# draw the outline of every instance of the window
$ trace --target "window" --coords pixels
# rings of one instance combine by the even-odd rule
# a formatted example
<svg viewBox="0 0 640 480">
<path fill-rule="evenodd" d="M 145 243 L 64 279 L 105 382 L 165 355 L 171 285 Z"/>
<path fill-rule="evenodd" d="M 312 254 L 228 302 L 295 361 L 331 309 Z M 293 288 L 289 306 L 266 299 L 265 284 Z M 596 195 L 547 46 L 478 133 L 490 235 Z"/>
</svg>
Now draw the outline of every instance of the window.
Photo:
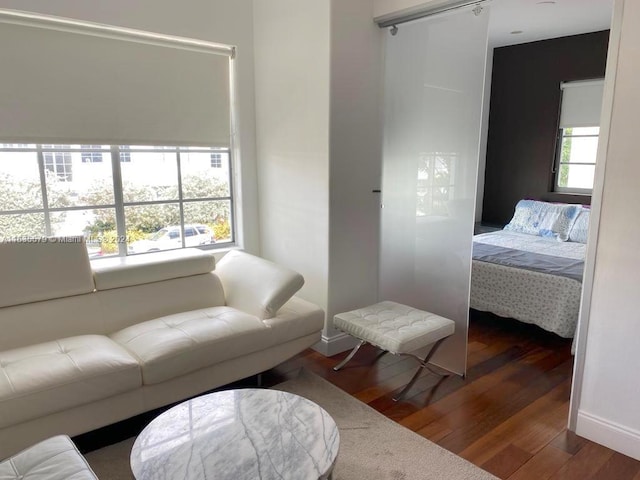
<svg viewBox="0 0 640 480">
<path fill-rule="evenodd" d="M 57 149 L 65 149 L 70 147 L 66 145 L 55 146 L 51 145 L 43 145 L 43 153 L 44 165 L 47 171 L 53 173 L 62 181 L 70 182 L 73 181 L 71 155 L 65 151 L 54 151 Z M 47 150 L 49 149 L 54 149 L 54 150 Z"/>
<path fill-rule="evenodd" d="M 190 246 L 209 248 L 234 241 L 232 176 L 230 156 L 233 85 L 230 80 L 236 50 L 234 46 L 179 37 L 29 13 L 27 25 L 22 12 L 4 11 L 0 19 L 0 44 L 21 46 L 19 55 L 4 55 L 0 105 L 0 237 L 85 234 L 91 255 L 123 255 Z M 46 75 L 27 75 L 55 62 L 56 83 Z M 202 226 L 203 232 L 186 237 L 184 229 Z M 210 167 L 213 153 L 221 154 L 215 168 Z M 159 97 L 171 98 L 171 102 L 158 101 Z M 66 145 L 71 137 L 79 144 Z M 139 58 L 153 58 L 143 63 Z M 103 145 L 88 145 L 92 141 Z"/>
<path fill-rule="evenodd" d="M 131 157 L 130 153 L 129 148 L 128 146 L 120 146 L 119 149 L 120 162 L 123 163 L 127 163 L 131 162 Z"/>
<path fill-rule="evenodd" d="M 599 125 L 603 87 L 603 80 L 589 80 L 585 81 L 565 82 L 561 84 L 562 96 L 560 115 L 560 122 L 554 171 L 555 175 L 554 190 L 561 193 L 590 194 L 593 187 L 599 132 Z"/>
<path fill-rule="evenodd" d="M 222 155 L 219 153 L 212 153 L 210 157 L 211 163 L 211 168 L 221 168 L 222 166 Z"/>
<path fill-rule="evenodd" d="M 221 149 L 221 166 L 215 170 L 210 167 L 211 148 L 191 147 L 90 146 L 89 151 L 82 145 L 30 145 L 0 144 L 0 238 L 85 235 L 90 256 L 124 255 L 187 247 L 211 248 L 233 242 L 233 205 L 231 183 L 231 169 L 228 150 Z M 92 153 L 99 153 L 104 161 L 96 163 L 83 160 Z M 123 154 L 127 155 L 127 161 L 122 162 Z"/>
<path fill-rule="evenodd" d="M 82 163 L 97 163 L 102 162 L 102 153 L 100 152 L 101 146 L 97 145 L 81 145 L 81 149 L 84 151 L 81 154 L 81 159 Z M 91 151 L 95 149 L 99 151 Z"/>
<path fill-rule="evenodd" d="M 599 131 L 599 127 L 569 127 L 561 129 L 561 135 L 557 176 L 556 191 L 578 193 L 590 193 L 593 187 Z"/>
</svg>

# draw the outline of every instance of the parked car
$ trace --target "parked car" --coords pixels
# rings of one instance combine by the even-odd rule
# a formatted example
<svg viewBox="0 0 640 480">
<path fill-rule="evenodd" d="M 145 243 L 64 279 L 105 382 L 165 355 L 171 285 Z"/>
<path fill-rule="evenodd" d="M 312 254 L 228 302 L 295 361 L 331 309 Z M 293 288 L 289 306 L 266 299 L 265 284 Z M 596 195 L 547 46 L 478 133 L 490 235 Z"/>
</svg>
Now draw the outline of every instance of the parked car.
<svg viewBox="0 0 640 480">
<path fill-rule="evenodd" d="M 182 231 L 179 225 L 165 227 L 152 234 L 148 239 L 136 241 L 128 245 L 128 253 L 141 253 L 180 248 L 182 247 Z M 205 225 L 197 224 L 188 224 L 184 226 L 186 247 L 195 247 L 215 243 L 215 237 L 211 229 Z"/>
</svg>

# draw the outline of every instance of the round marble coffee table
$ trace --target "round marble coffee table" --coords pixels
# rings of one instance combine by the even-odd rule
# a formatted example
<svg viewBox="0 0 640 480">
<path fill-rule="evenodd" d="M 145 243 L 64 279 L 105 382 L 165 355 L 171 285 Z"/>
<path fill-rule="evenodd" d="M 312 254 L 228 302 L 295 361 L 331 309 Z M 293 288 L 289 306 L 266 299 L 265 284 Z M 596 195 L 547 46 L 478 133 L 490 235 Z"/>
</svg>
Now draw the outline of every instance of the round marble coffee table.
<svg viewBox="0 0 640 480">
<path fill-rule="evenodd" d="M 336 424 L 324 409 L 303 397 L 275 390 L 257 389 L 237 389 L 204 395 L 182 403 L 161 414 L 144 429 L 135 441 L 130 458 L 132 471 L 137 480 L 214 479 L 242 480 L 273 479 L 330 479 L 339 449 L 339 434 Z"/>
</svg>

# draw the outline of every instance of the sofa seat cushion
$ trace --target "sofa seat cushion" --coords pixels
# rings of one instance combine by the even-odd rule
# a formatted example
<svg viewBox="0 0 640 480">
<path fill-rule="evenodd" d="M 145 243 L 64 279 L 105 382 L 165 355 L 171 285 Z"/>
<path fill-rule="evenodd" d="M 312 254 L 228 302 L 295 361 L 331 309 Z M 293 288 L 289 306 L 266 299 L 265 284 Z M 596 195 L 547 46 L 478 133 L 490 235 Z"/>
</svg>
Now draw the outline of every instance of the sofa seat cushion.
<svg viewBox="0 0 640 480">
<path fill-rule="evenodd" d="M 0 463 L 0 480 L 97 480 L 97 478 L 83 457 L 68 436 L 60 435 L 43 441 L 26 449 L 12 457 Z"/>
<path fill-rule="evenodd" d="M 107 337 L 98 335 L 84 335 L 0 352 L 0 428 L 84 404 L 138 388 L 141 384 L 140 368 L 136 360 L 122 347 Z"/>
<path fill-rule="evenodd" d="M 256 317 L 230 307 L 220 306 L 179 313 L 140 323 L 124 329 L 111 335 L 112 339 L 123 346 L 139 359 L 144 384 L 156 384 L 215 364 L 230 359 L 266 348 L 273 342 L 269 327 Z"/>
</svg>

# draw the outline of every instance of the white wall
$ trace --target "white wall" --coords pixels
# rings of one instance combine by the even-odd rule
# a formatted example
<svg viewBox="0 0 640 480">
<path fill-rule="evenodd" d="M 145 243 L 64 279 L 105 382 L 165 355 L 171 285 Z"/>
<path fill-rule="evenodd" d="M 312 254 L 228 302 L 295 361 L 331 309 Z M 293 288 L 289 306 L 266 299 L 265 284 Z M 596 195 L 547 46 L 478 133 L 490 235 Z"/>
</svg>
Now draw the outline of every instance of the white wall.
<svg viewBox="0 0 640 480">
<path fill-rule="evenodd" d="M 331 63 L 330 136 L 329 303 L 326 317 L 331 320 L 335 314 L 372 304 L 377 302 L 380 200 L 380 194 L 371 192 L 381 187 L 382 109 L 383 37 L 388 31 L 379 29 L 372 20 L 373 0 L 332 0 L 331 5 Z M 336 333 L 328 323 L 323 340 L 330 345 L 322 353 L 333 353 L 342 349 L 337 343 Z"/>
<path fill-rule="evenodd" d="M 602 198 L 594 204 L 594 214 L 599 208 L 601 212 L 598 231 L 591 231 L 589 241 L 597 239 L 590 304 L 583 305 L 583 313 L 590 310 L 587 332 L 580 331 L 581 340 L 586 339 L 586 349 L 579 351 L 583 342 L 579 343 L 578 356 L 584 356 L 584 371 L 582 377 L 575 380 L 579 391 L 573 391 L 578 410 L 576 433 L 640 460 L 640 386 L 637 373 L 640 369 L 640 252 L 638 245 L 640 226 L 636 212 L 640 211 L 640 198 L 637 118 L 640 111 L 640 91 L 637 86 L 640 72 L 640 3 L 635 0 L 616 0 L 610 52 L 610 58 L 618 52 L 609 131 L 604 170 L 598 173 L 597 187 L 602 186 Z M 607 89 L 605 85 L 604 115 L 608 114 Z M 619 47 L 616 51 L 619 33 Z"/>
<path fill-rule="evenodd" d="M 110 0 L 106 1 L 48 0 L 0 0 L 0 7 L 48 14 L 175 35 L 202 39 L 237 46 L 238 96 L 239 109 L 241 162 L 240 206 L 244 235 L 242 242 L 247 251 L 259 253 L 259 235 L 257 209 L 255 142 L 254 78 L 252 0 L 186 0 L 179 2 L 171 0 Z"/>
<path fill-rule="evenodd" d="M 329 95 L 330 3 L 323 0 L 254 0 L 255 76 L 258 173 L 262 256 L 299 271 L 305 278 L 305 285 L 299 295 L 327 309 L 328 300 L 329 162 Z"/>
<path fill-rule="evenodd" d="M 350 347 L 352 339 L 332 329 L 333 314 L 376 303 L 379 229 L 379 195 L 371 192 L 380 188 L 381 150 L 381 79 L 382 69 L 381 32 L 373 22 L 373 0 L 332 0 L 254 0 L 256 79 L 257 143 L 262 255 L 299 271 L 305 276 L 306 282 L 300 295 L 324 307 L 328 318 L 321 342 L 316 348 L 329 356 Z"/>
</svg>

